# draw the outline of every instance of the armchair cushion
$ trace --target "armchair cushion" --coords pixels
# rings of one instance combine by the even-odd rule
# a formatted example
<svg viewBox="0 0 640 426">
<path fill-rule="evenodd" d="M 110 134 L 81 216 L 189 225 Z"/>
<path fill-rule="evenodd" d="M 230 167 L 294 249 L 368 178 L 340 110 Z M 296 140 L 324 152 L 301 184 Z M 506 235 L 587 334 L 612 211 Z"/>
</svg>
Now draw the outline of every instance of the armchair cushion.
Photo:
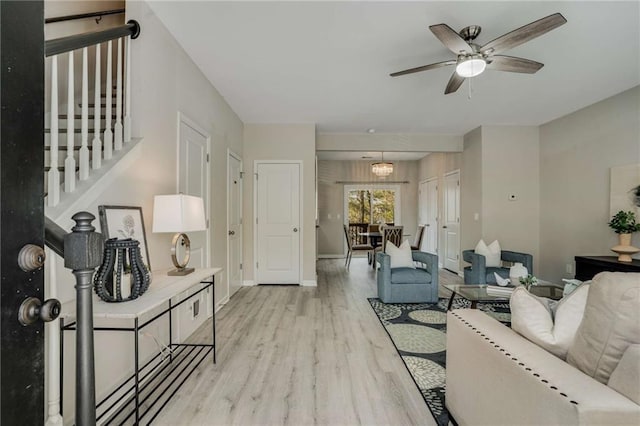
<svg viewBox="0 0 640 426">
<path fill-rule="evenodd" d="M 473 250 L 464 250 L 462 253 L 464 261 L 472 264 L 464 268 L 464 282 L 467 284 L 479 284 L 496 283 L 494 272 L 504 278 L 509 278 L 509 267 L 489 267 L 485 256 L 477 253 Z M 512 263 L 519 262 L 526 267 L 529 272 L 533 271 L 533 257 L 529 254 L 504 250 L 500 254 L 501 260 Z"/>
<path fill-rule="evenodd" d="M 431 283 L 431 274 L 427 270 L 420 268 L 401 268 L 392 269 L 391 274 L 391 284 L 408 284 Z"/>
</svg>

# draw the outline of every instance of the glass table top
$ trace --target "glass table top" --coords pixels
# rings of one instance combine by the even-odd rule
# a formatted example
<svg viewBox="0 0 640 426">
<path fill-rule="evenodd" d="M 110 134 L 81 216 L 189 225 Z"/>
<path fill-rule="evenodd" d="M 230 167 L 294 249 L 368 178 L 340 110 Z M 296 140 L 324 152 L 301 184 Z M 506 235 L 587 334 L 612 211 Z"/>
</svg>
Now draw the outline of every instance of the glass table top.
<svg viewBox="0 0 640 426">
<path fill-rule="evenodd" d="M 507 300 L 510 298 L 510 294 L 503 294 L 499 295 L 487 293 L 487 285 L 485 284 L 476 285 L 470 284 L 446 284 L 442 286 L 450 291 L 463 297 L 468 300 L 481 302 L 486 301 Z M 562 298 L 563 294 L 563 287 L 552 284 L 545 284 L 541 285 L 531 286 L 529 292 L 537 296 L 558 300 Z"/>
</svg>

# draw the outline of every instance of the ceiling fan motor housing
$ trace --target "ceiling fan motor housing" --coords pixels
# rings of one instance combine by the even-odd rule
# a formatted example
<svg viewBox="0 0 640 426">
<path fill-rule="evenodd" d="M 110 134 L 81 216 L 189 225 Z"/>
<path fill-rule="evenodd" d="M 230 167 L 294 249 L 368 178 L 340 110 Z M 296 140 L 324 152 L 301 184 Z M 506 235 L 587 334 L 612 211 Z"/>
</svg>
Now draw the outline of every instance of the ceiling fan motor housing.
<svg viewBox="0 0 640 426">
<path fill-rule="evenodd" d="M 478 36 L 481 32 L 481 26 L 476 25 L 472 25 L 464 28 L 459 32 L 460 36 L 466 41 L 469 42 L 477 38 Z"/>
</svg>

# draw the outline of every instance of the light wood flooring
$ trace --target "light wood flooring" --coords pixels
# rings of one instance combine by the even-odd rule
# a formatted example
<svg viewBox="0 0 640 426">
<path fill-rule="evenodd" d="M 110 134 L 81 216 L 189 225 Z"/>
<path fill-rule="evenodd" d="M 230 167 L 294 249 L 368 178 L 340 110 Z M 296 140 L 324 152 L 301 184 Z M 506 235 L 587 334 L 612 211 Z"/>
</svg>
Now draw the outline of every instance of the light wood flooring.
<svg viewBox="0 0 640 426">
<path fill-rule="evenodd" d="M 243 287 L 217 314 L 217 364 L 213 365 L 210 356 L 190 378 L 153 424 L 177 425 L 434 425 L 434 421 L 420 393 L 366 299 L 377 295 L 373 271 L 363 258 L 354 258 L 348 273 L 341 259 L 318 261 L 318 287 L 278 286 Z M 441 281 L 462 282 L 453 274 L 442 270 Z M 198 332 L 210 336 L 210 322 Z"/>
</svg>

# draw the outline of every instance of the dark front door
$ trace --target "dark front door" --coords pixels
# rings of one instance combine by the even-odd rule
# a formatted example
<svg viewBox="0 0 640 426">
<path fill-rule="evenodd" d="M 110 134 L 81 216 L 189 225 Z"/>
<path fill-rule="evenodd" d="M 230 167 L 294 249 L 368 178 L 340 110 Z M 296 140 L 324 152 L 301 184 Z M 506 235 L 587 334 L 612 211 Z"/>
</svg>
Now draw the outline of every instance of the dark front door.
<svg viewBox="0 0 640 426">
<path fill-rule="evenodd" d="M 43 269 L 27 272 L 18 267 L 18 255 L 23 246 L 31 244 L 44 247 L 43 169 L 44 162 L 43 143 L 44 113 L 44 25 L 42 1 L 2 1 L 0 3 L 0 127 L 0 337 L 0 374 L 1 394 L 0 423 L 4 425 L 40 425 L 44 423 L 44 327 L 40 320 L 29 326 L 23 326 L 18 320 L 19 307 L 27 297 L 44 298 Z"/>
</svg>

